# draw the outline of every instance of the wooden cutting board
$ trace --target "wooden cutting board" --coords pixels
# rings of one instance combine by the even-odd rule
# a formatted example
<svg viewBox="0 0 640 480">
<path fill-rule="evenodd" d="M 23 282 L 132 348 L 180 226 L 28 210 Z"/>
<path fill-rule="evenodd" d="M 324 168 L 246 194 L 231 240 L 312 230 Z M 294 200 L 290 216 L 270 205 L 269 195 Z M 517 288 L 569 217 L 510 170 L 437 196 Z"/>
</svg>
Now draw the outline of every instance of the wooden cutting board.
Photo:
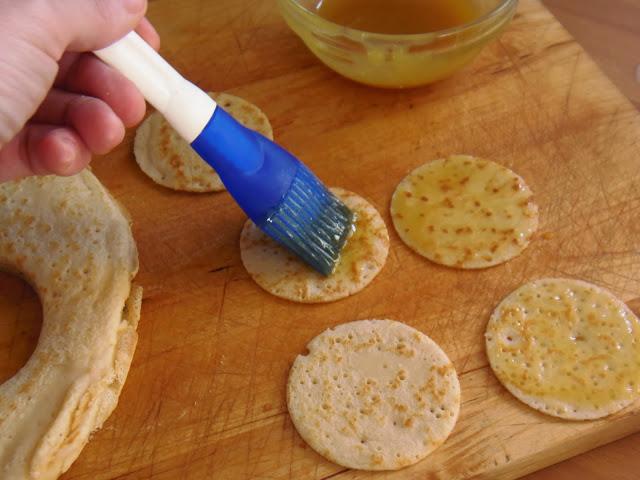
<svg viewBox="0 0 640 480">
<path fill-rule="evenodd" d="M 421 479 L 513 478 L 640 429 L 640 402 L 603 421 L 569 422 L 545 416 L 516 401 L 497 382 L 485 360 L 483 333 L 489 314 L 499 300 L 522 283 L 543 276 L 577 277 L 607 287 L 640 311 L 640 227 L 636 217 L 640 211 L 640 116 L 538 1 L 523 0 L 510 29 L 464 72 L 436 85 L 404 92 L 370 89 L 342 79 L 319 64 L 283 23 L 273 1 L 199 0 L 151 0 L 149 15 L 164 38 L 162 53 L 186 75 L 206 89 L 230 91 L 258 103 L 272 120 L 277 140 L 308 163 L 326 183 L 358 192 L 376 205 L 389 225 L 392 243 L 388 263 L 378 278 L 362 293 L 331 305 L 298 305 L 268 295 L 252 282 L 241 265 L 237 241 L 245 217 L 226 194 L 182 194 L 157 186 L 144 176 L 132 159 L 132 131 L 124 145 L 108 157 L 94 160 L 94 171 L 131 213 L 142 262 L 137 280 L 145 289 L 138 349 L 118 407 L 64 478 L 69 479 L 326 479 L 384 478 Z M 285 384 L 290 363 L 312 337 L 334 324 L 365 318 L 393 318 L 429 334 L 452 358 L 462 381 L 463 403 L 459 422 L 449 441 L 423 462 L 400 472 L 374 475 L 346 470 L 316 455 L 297 435 L 286 413 Z M 426 161 L 452 153 L 468 153 L 493 159 L 520 172 L 535 191 L 541 210 L 541 231 L 524 254 L 507 264 L 482 271 L 463 272 L 433 265 L 405 248 L 391 227 L 388 208 L 393 188 L 410 169 Z M 0 381 L 6 379 L 26 360 L 40 328 L 37 297 L 13 277 L 0 276 Z"/>
</svg>

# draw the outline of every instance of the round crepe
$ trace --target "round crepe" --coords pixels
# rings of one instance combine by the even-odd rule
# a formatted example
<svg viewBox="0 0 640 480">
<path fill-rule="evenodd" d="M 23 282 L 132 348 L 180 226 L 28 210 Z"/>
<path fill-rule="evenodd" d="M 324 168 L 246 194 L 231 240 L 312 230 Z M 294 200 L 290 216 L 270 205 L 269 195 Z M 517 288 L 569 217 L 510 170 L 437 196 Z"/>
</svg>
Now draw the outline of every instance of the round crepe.
<svg viewBox="0 0 640 480">
<path fill-rule="evenodd" d="M 528 405 L 547 414 L 567 419 L 579 420 L 603 417 L 619 410 L 633 401 L 640 392 L 640 322 L 627 306 L 606 290 L 585 282 L 567 279 L 542 279 L 523 285 L 504 299 L 492 314 L 485 333 L 487 353 L 491 366 L 501 383 L 517 398 Z"/>
<path fill-rule="evenodd" d="M 394 470 L 416 463 L 444 442 L 454 428 L 459 413 L 460 401 L 460 386 L 453 364 L 437 344 L 421 332 L 401 323 L 389 320 L 364 320 L 340 325 L 324 332 L 313 339 L 307 346 L 309 353 L 296 358 L 290 372 L 287 392 L 288 410 L 298 432 L 313 449 L 330 460 L 346 467 L 367 470 Z"/>
<path fill-rule="evenodd" d="M 388 254 L 389 240 L 387 229 L 380 215 L 374 207 L 360 196 L 339 188 L 330 189 L 356 215 L 355 230 L 342 250 L 340 259 L 333 273 L 327 277 L 323 276 L 310 268 L 290 252 L 266 235 L 250 220 L 245 223 L 240 239 L 241 258 L 246 269 L 257 284 L 275 296 L 303 303 L 317 303 L 334 301 L 354 294 L 365 288 L 383 268 Z"/>
<path fill-rule="evenodd" d="M 184 139 L 173 129 L 159 112 L 153 112 L 138 128 L 134 145 L 135 158 L 141 169 L 156 183 L 175 190 L 194 192 L 210 192 L 221 191 L 225 188 L 218 174 L 204 161 L 198 155 Z M 241 98 L 225 93 L 210 93 L 211 97 L 228 113 L 245 126 L 273 140 L 273 130 L 266 115 L 256 106 Z"/>
<path fill-rule="evenodd" d="M 412 249 L 432 261 L 443 265 L 467 269 L 485 268 L 504 262 L 516 256 L 525 249 L 538 226 L 538 209 L 532 200 L 532 193 L 522 178 L 510 170 L 496 163 L 463 155 L 456 155 L 427 163 L 417 168 L 401 181 L 394 193 L 391 205 L 391 212 L 394 225 L 401 239 Z"/>
<path fill-rule="evenodd" d="M 41 177 L 0 184 L 0 268 L 24 276 L 39 294 L 44 312 L 40 337 L 33 355 L 15 376 L 0 386 L 0 477 L 8 479 L 54 479 L 69 468 L 87 442 L 92 431 L 100 427 L 115 407 L 128 371 L 137 340 L 136 328 L 140 312 L 141 289 L 130 284 L 138 268 L 137 252 L 128 221 L 119 206 L 92 174 L 86 171 L 73 177 Z"/>
</svg>

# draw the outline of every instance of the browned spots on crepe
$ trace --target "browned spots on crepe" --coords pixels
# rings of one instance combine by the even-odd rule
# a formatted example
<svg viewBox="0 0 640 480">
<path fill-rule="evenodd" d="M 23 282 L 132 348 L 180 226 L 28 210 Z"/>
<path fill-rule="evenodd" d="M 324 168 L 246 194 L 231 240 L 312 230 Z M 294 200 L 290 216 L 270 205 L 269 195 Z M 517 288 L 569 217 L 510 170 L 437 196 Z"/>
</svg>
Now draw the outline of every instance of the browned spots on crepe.
<svg viewBox="0 0 640 480">
<path fill-rule="evenodd" d="M 389 320 L 365 320 L 338 325 L 327 330 L 311 340 L 307 346 L 309 354 L 297 356 L 291 369 L 287 390 L 287 404 L 292 421 L 303 439 L 315 450 L 336 463 L 347 467 L 368 470 L 394 470 L 418 462 L 446 440 L 456 423 L 460 404 L 460 387 L 454 367 L 443 351 L 426 335 L 406 325 Z M 411 352 L 411 361 L 407 361 L 407 352 Z M 334 361 L 337 357 L 344 358 L 341 362 Z"/>
<path fill-rule="evenodd" d="M 219 175 L 196 154 L 189 144 L 180 137 L 159 112 L 154 112 L 138 127 L 134 147 L 135 158 L 142 170 L 157 183 L 171 189 L 195 192 L 211 192 L 225 190 Z M 242 124 L 273 140 L 273 131 L 265 114 L 256 106 L 243 99 L 224 93 L 210 94 L 221 107 Z"/>
<path fill-rule="evenodd" d="M 484 268 L 504 262 L 516 256 L 525 249 L 538 226 L 538 209 L 532 199 L 532 193 L 523 180 L 512 171 L 496 163 L 467 156 L 457 155 L 424 164 L 413 171 L 399 184 L 393 196 L 391 208 L 392 220 L 401 239 L 416 252 L 435 262 L 459 268 Z"/>
<path fill-rule="evenodd" d="M 336 188 L 331 190 L 355 213 L 355 229 L 344 247 L 334 273 L 328 277 L 324 277 L 296 258 L 291 258 L 287 251 L 260 231 L 252 222 L 247 221 L 241 235 L 240 242 L 242 261 L 252 278 L 263 288 L 274 295 L 294 301 L 308 303 L 329 302 L 355 294 L 368 285 L 384 266 L 388 254 L 389 240 L 387 229 L 381 217 L 375 208 L 364 199 L 350 192 Z"/>
<path fill-rule="evenodd" d="M 607 290 L 585 282 L 569 279 L 540 279 L 521 286 L 502 301 L 492 314 L 485 333 L 487 353 L 491 366 L 499 379 L 511 393 L 528 405 L 545 413 L 567 419 L 581 420 L 599 418 L 620 410 L 640 396 L 640 321 L 628 307 Z"/>
<path fill-rule="evenodd" d="M 90 433 L 100 427 L 114 408 L 127 375 L 137 337 L 135 332 L 140 311 L 141 289 L 130 283 L 138 268 L 137 250 L 131 232 L 128 216 L 88 169 L 72 177 L 42 176 L 0 184 L 0 197 L 6 200 L 0 204 L 0 266 L 21 274 L 37 291 L 42 302 L 43 320 L 41 337 L 30 360 L 13 379 L 0 385 L 0 451 L 13 453 L 0 461 L 1 478 L 24 478 L 26 472 L 36 471 L 44 478 L 57 478 L 78 455 L 89 439 Z"/>
</svg>

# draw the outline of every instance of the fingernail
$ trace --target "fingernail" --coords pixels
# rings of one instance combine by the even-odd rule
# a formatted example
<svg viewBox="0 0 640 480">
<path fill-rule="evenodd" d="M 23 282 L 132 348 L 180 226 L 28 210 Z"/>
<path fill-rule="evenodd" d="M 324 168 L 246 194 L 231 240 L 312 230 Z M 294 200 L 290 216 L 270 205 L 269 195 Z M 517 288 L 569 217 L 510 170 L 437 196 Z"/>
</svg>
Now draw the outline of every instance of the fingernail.
<svg viewBox="0 0 640 480">
<path fill-rule="evenodd" d="M 129 13 L 134 14 L 138 14 L 143 11 L 144 11 L 146 4 L 145 0 L 122 0 L 125 8 Z"/>
<path fill-rule="evenodd" d="M 60 156 L 58 165 L 60 169 L 59 174 L 65 174 L 74 170 L 78 151 L 78 146 L 75 139 L 65 134 L 59 135 L 60 152 Z"/>
</svg>

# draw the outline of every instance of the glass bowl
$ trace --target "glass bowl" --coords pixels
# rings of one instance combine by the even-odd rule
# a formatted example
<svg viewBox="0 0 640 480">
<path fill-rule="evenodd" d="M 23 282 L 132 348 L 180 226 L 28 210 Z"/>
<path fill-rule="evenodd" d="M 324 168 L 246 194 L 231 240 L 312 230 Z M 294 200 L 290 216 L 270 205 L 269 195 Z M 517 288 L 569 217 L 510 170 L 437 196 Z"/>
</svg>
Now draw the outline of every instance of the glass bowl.
<svg viewBox="0 0 640 480">
<path fill-rule="evenodd" d="M 406 88 L 428 84 L 450 76 L 473 60 L 485 45 L 497 37 L 511 20 L 517 7 L 517 0 L 472 0 L 480 15 L 476 20 L 450 29 L 417 34 L 383 34 L 367 32 L 336 24 L 319 16 L 315 10 L 319 0 L 277 0 L 285 21 L 315 55 L 331 69 L 348 78 L 367 85 L 392 88 Z"/>
</svg>

